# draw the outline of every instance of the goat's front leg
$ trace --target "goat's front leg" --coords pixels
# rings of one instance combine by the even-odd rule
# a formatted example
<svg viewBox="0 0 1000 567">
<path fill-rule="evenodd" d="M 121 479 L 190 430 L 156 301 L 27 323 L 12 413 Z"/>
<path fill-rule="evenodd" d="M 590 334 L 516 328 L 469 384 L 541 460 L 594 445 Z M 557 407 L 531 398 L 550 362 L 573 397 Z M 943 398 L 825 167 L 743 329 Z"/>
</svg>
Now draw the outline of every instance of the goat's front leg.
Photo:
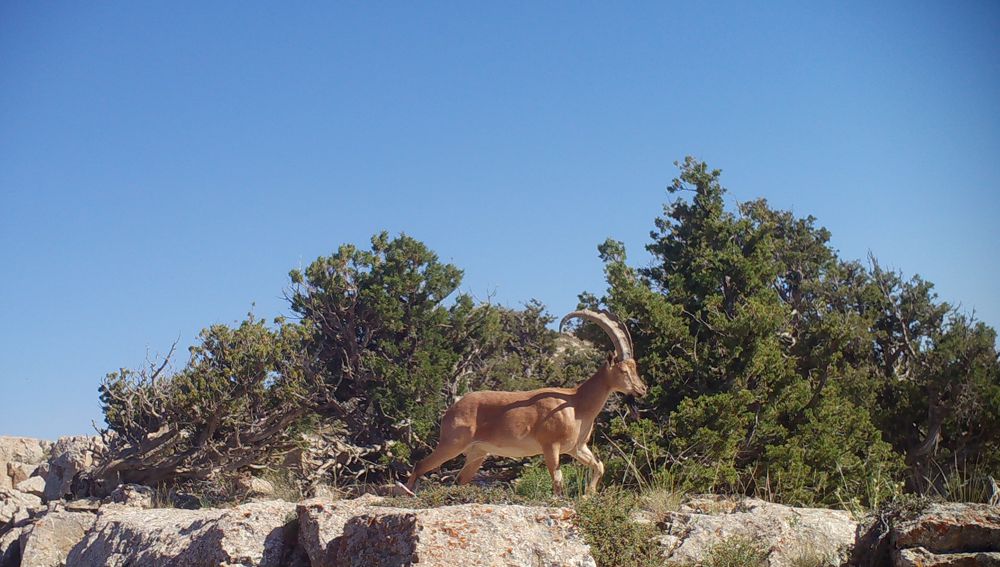
<svg viewBox="0 0 1000 567">
<path fill-rule="evenodd" d="M 590 469 L 591 473 L 591 477 L 586 490 L 587 495 L 593 494 L 596 490 L 599 482 L 604 472 L 604 465 L 593 453 L 585 443 L 570 455 L 582 464 Z"/>
<path fill-rule="evenodd" d="M 562 473 L 559 467 L 559 446 L 554 444 L 543 448 L 543 454 L 547 468 L 552 478 L 553 487 L 553 491 L 556 496 L 562 496 L 563 490 L 563 480 Z"/>
</svg>

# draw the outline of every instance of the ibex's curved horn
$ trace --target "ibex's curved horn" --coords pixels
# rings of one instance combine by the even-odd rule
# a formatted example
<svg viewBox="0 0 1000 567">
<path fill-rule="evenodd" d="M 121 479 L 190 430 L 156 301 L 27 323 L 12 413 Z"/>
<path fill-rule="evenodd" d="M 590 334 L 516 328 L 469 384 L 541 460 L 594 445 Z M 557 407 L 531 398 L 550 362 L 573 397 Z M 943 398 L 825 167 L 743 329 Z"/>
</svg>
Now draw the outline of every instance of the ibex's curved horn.
<svg viewBox="0 0 1000 567">
<path fill-rule="evenodd" d="M 633 359 L 632 346 L 627 330 L 623 324 L 608 313 L 604 312 L 597 312 L 589 310 L 578 310 L 568 313 L 560 322 L 560 332 L 570 318 L 579 318 L 589 320 L 597 324 L 611 339 L 616 351 L 619 360 Z"/>
</svg>

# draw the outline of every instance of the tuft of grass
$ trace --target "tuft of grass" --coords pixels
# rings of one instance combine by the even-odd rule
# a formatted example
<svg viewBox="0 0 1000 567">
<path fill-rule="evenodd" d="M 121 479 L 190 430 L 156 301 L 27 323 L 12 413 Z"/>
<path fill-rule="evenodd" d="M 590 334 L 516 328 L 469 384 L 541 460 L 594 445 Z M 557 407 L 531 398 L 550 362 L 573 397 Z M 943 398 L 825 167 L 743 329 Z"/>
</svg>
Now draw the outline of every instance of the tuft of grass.
<svg viewBox="0 0 1000 567">
<path fill-rule="evenodd" d="M 274 492 L 273 494 L 275 498 L 289 502 L 296 503 L 303 499 L 303 493 L 300 485 L 296 479 L 292 471 L 286 468 L 279 469 L 269 469 L 261 477 L 272 485 Z"/>
<path fill-rule="evenodd" d="M 889 472 L 883 466 L 869 467 L 870 474 L 863 479 L 864 485 L 860 492 L 851 498 L 843 496 L 854 492 L 842 469 L 838 463 L 837 472 L 840 479 L 840 485 L 833 491 L 840 508 L 850 512 L 855 519 L 863 519 L 870 510 L 876 510 L 882 507 L 884 503 L 893 501 L 903 495 L 903 484 L 895 480 Z"/>
<path fill-rule="evenodd" d="M 201 494 L 185 490 L 180 490 L 175 486 L 170 486 L 166 484 L 159 484 L 154 489 L 151 499 L 151 504 L 153 508 L 197 509 L 211 507 L 227 507 L 225 502 L 218 503 L 208 498 Z"/>
<path fill-rule="evenodd" d="M 151 497 L 151 504 L 152 508 L 175 508 L 175 506 L 172 491 L 164 484 L 160 484 L 154 488 L 154 491 Z"/>
<path fill-rule="evenodd" d="M 704 563 L 704 567 L 763 567 L 767 566 L 768 551 L 756 541 L 746 536 L 734 536 L 725 539 L 712 547 Z"/>
<path fill-rule="evenodd" d="M 995 481 L 990 474 L 991 470 L 977 462 L 959 461 L 955 459 L 953 463 L 942 465 L 935 461 L 931 461 L 937 472 L 932 476 L 924 478 L 924 488 L 922 492 L 926 496 L 947 501 L 988 503 L 996 498 L 995 492 L 993 488 Z"/>
<path fill-rule="evenodd" d="M 652 567 L 663 562 L 653 538 L 659 533 L 653 525 L 635 522 L 632 518 L 632 511 L 637 503 L 636 494 L 616 488 L 608 488 L 577 502 L 575 522 L 583 534 L 599 567 Z"/>
<path fill-rule="evenodd" d="M 825 567 L 837 565 L 836 561 L 817 552 L 811 549 L 803 549 L 796 555 L 791 557 L 788 564 L 792 567 Z"/>
<path fill-rule="evenodd" d="M 669 513 L 678 511 L 685 497 L 683 493 L 664 488 L 650 488 L 642 493 L 639 497 L 638 502 L 640 508 L 649 513 L 658 521 L 662 521 Z"/>
</svg>

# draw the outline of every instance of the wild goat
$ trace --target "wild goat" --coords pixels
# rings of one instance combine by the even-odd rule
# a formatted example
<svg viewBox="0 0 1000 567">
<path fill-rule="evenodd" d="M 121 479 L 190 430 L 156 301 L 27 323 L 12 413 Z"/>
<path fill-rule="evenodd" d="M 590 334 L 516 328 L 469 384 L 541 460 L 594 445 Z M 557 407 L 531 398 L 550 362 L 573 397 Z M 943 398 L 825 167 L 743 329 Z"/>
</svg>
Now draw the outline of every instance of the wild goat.
<svg viewBox="0 0 1000 567">
<path fill-rule="evenodd" d="M 571 312 L 561 320 L 560 331 L 570 318 L 587 319 L 597 324 L 613 341 L 615 352 L 601 368 L 587 380 L 573 388 L 546 388 L 520 392 L 486 391 L 473 392 L 456 401 L 446 412 L 442 420 L 438 444 L 431 454 L 416 465 L 406 484 L 407 490 L 412 491 L 418 478 L 462 453 L 467 457 L 458 477 L 458 484 L 470 483 L 487 456 L 524 457 L 542 454 L 552 479 L 555 495 L 562 494 L 562 476 L 559 466 L 559 455 L 567 453 L 592 471 L 586 493 L 593 494 L 604 471 L 604 465 L 587 446 L 595 419 L 613 391 L 642 397 L 648 390 L 638 375 L 630 335 L 622 323 L 603 312 L 580 310 Z"/>
</svg>

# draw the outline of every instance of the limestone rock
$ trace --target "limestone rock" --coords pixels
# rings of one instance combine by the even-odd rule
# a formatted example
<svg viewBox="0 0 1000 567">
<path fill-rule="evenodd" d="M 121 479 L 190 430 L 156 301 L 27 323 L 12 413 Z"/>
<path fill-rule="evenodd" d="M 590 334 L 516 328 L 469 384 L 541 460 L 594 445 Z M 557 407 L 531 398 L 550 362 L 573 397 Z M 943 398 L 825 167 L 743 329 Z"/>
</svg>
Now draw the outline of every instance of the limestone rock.
<svg viewBox="0 0 1000 567">
<path fill-rule="evenodd" d="M 251 481 L 250 490 L 250 494 L 256 496 L 273 496 L 275 493 L 274 485 L 269 481 L 261 478 L 253 477 Z"/>
<path fill-rule="evenodd" d="M 44 495 L 46 484 L 45 478 L 37 477 L 31 477 L 20 482 L 15 486 L 15 490 L 40 497 Z"/>
<path fill-rule="evenodd" d="M 55 567 L 67 564 L 67 557 L 71 550 L 79 543 L 94 524 L 95 515 L 88 512 L 75 512 L 60 510 L 43 515 L 25 528 L 20 538 L 21 544 L 21 567 Z"/>
<path fill-rule="evenodd" d="M 986 551 L 1000 552 L 1000 507 L 983 504 L 951 503 L 940 503 L 931 505 L 911 520 L 901 522 L 893 528 L 893 548 L 900 549 L 922 547 L 933 553 L 977 552 Z"/>
<path fill-rule="evenodd" d="M 102 503 L 100 499 L 92 497 L 57 503 L 57 508 L 72 511 L 84 511 L 94 513 L 96 513 L 100 507 Z M 52 506 L 51 502 L 48 506 Z"/>
<path fill-rule="evenodd" d="M 45 500 L 56 500 L 71 495 L 72 482 L 76 475 L 93 467 L 95 456 L 103 452 L 104 446 L 99 436 L 70 436 L 60 438 L 52 447 L 50 451 L 49 468 L 46 478 L 46 484 L 44 494 Z"/>
<path fill-rule="evenodd" d="M 0 462 L 15 462 L 38 465 L 47 459 L 52 445 L 50 441 L 24 437 L 4 436 L 0 436 Z"/>
<path fill-rule="evenodd" d="M 118 486 L 103 502 L 110 504 L 119 504 L 124 506 L 140 508 L 153 508 L 153 502 L 154 490 L 147 486 L 131 484 L 124 484 Z"/>
<path fill-rule="evenodd" d="M 0 526 L 13 521 L 17 521 L 28 517 L 30 509 L 42 506 L 41 499 L 37 496 L 10 489 L 6 489 L 0 488 Z"/>
<path fill-rule="evenodd" d="M 6 472 L 12 484 L 15 485 L 33 476 L 38 466 L 37 464 L 31 464 L 14 461 L 6 463 Z"/>
<path fill-rule="evenodd" d="M 1000 552 L 980 552 L 935 554 L 922 547 L 899 550 L 894 559 L 894 565 L 901 567 L 1000 567 Z"/>
<path fill-rule="evenodd" d="M 236 479 L 234 487 L 238 493 L 248 496 L 273 496 L 275 492 L 274 486 L 270 481 L 260 478 L 247 475 L 247 476 Z"/>
<path fill-rule="evenodd" d="M 342 535 L 344 527 L 349 520 L 375 504 L 381 502 L 382 498 L 372 495 L 365 495 L 358 498 L 332 501 L 326 498 L 314 498 L 301 502 L 297 506 L 297 513 L 299 521 L 299 542 L 305 549 L 314 567 L 334 564 L 334 541 Z"/>
<path fill-rule="evenodd" d="M 43 478 L 47 478 L 49 471 L 49 463 L 47 460 L 37 465 L 37 466 L 34 472 L 31 476 L 40 476 Z"/>
<path fill-rule="evenodd" d="M 809 508 L 795 508 L 754 499 L 734 500 L 719 498 L 700 498 L 685 504 L 679 511 L 666 513 L 658 526 L 665 532 L 658 540 L 663 552 L 666 565 L 696 564 L 708 557 L 713 547 L 729 538 L 745 538 L 758 543 L 768 552 L 769 567 L 788 567 L 802 561 L 806 553 L 811 561 L 820 561 L 826 565 L 839 565 L 847 558 L 855 539 L 856 523 L 849 512 L 836 510 Z"/>
<path fill-rule="evenodd" d="M 371 496 L 333 502 L 315 499 L 299 503 L 300 542 L 308 554 L 313 567 L 405 565 L 437 566 L 470 565 L 533 565 L 591 567 L 595 565 L 586 545 L 572 523 L 573 511 L 568 509 L 503 505 L 472 504 L 425 509 L 409 509 L 372 506 L 380 498 Z"/>
<path fill-rule="evenodd" d="M 47 458 L 48 452 L 52 443 L 48 441 L 24 437 L 0 436 L 0 489 L 11 489 L 18 483 L 26 479 L 31 473 L 23 474 L 26 469 L 34 469 Z"/>
<path fill-rule="evenodd" d="M 100 509 L 93 530 L 69 553 L 68 564 L 82 566 L 111 566 L 140 565 L 153 567 L 172 565 L 246 565 L 277 566 L 292 555 L 293 530 L 288 524 L 296 505 L 277 500 L 240 505 L 230 509 L 184 510 L 180 509 L 144 509 L 121 506 L 105 506 Z"/>
<path fill-rule="evenodd" d="M 19 567 L 21 563 L 20 538 L 25 528 L 21 527 L 13 527 L 0 535 L 0 567 Z"/>
</svg>

